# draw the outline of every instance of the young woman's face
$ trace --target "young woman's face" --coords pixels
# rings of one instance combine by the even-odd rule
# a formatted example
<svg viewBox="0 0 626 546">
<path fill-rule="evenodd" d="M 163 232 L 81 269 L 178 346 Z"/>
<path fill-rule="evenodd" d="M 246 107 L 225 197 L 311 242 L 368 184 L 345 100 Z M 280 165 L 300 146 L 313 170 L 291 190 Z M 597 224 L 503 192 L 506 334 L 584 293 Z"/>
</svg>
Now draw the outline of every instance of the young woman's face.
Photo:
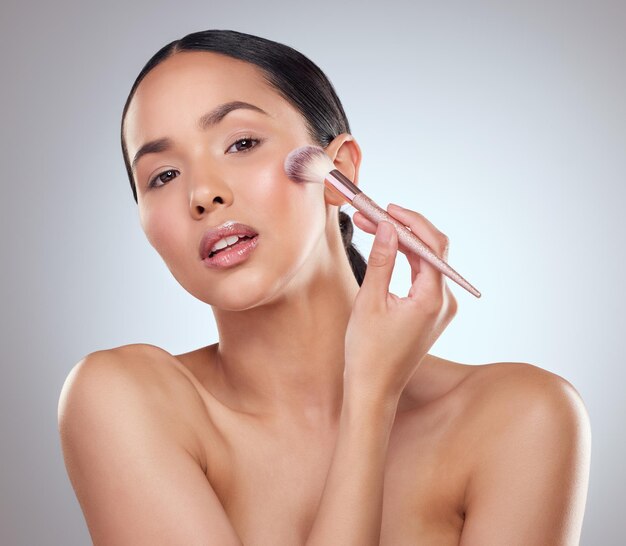
<svg viewBox="0 0 626 546">
<path fill-rule="evenodd" d="M 125 138 L 130 162 L 146 142 L 167 138 L 172 144 L 164 150 L 141 155 L 133 169 L 141 224 L 149 240 L 179 283 L 195 297 L 219 308 L 234 310 L 246 309 L 274 299 L 301 270 L 311 273 L 327 248 L 324 238 L 328 210 L 322 184 L 297 184 L 288 179 L 283 168 L 285 158 L 293 148 L 313 143 L 307 133 L 304 117 L 264 81 L 258 67 L 223 55 L 206 52 L 183 52 L 169 58 L 152 70 L 139 85 L 125 118 Z M 202 260 L 199 251 L 200 241 L 206 230 L 221 225 L 229 219 L 251 226 L 258 234 L 257 246 L 243 263 L 224 269 L 209 268 Z M 247 102 L 265 113 L 249 108 L 237 108 L 203 128 L 199 128 L 199 119 L 219 106 L 234 101 Z"/>
</svg>

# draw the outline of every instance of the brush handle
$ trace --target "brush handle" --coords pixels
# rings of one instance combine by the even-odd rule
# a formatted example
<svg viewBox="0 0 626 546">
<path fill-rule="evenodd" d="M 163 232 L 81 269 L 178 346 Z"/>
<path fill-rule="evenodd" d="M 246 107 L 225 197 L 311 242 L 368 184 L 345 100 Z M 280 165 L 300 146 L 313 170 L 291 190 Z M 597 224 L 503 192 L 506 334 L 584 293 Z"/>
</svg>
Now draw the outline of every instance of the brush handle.
<svg viewBox="0 0 626 546">
<path fill-rule="evenodd" d="M 386 221 L 392 224 L 395 228 L 398 235 L 398 243 L 427 261 L 445 275 L 478 298 L 480 298 L 481 293 L 444 261 L 440 258 L 420 239 L 407 227 L 394 218 L 385 210 L 380 207 L 371 199 L 360 190 L 351 200 L 352 205 L 362 213 L 366 217 L 377 225 L 381 221 Z"/>
</svg>

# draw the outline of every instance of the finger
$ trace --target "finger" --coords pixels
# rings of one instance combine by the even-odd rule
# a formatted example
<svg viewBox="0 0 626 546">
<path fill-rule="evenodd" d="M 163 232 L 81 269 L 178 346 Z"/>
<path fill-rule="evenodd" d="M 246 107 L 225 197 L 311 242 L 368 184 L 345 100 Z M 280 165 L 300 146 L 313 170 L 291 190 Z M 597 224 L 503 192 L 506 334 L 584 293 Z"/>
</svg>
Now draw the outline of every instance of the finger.
<svg viewBox="0 0 626 546">
<path fill-rule="evenodd" d="M 377 224 L 373 222 L 365 216 L 359 211 L 357 210 L 353 215 L 352 219 L 354 224 L 358 227 L 364 231 L 371 234 L 375 233 L 377 228 Z"/>
<path fill-rule="evenodd" d="M 388 213 L 406 226 L 436 252 L 441 258 L 443 254 L 448 252 L 449 241 L 446 235 L 438 229 L 424 216 L 412 210 L 401 207 L 390 203 L 387 208 Z M 412 251 L 405 249 L 402 245 L 399 249 L 402 253 L 415 255 Z"/>
<path fill-rule="evenodd" d="M 439 230 L 428 220 L 422 215 L 414 211 L 390 203 L 387 209 L 389 214 L 405 225 L 428 246 L 432 249 L 434 253 L 445 261 L 447 261 L 449 238 Z M 412 284 L 408 297 L 420 297 L 435 293 L 439 295 L 443 295 L 444 280 L 443 275 L 439 270 L 415 253 L 403 248 L 398 249 L 406 255 L 412 268 Z"/>
<path fill-rule="evenodd" d="M 365 274 L 359 294 L 363 293 L 374 302 L 381 303 L 385 302 L 387 297 L 390 282 L 394 266 L 397 249 L 397 234 L 393 225 L 388 222 L 384 221 L 378 224 L 372 248 L 368 260 Z"/>
<path fill-rule="evenodd" d="M 375 234 L 377 224 L 372 221 L 359 211 L 355 211 L 353 217 L 353 223 L 358 227 L 364 231 L 371 234 Z M 420 270 L 419 266 L 420 260 L 413 252 L 409 252 L 402 247 L 398 249 L 407 256 L 411 269 L 411 283 L 413 283 L 417 274 L 418 274 Z"/>
</svg>

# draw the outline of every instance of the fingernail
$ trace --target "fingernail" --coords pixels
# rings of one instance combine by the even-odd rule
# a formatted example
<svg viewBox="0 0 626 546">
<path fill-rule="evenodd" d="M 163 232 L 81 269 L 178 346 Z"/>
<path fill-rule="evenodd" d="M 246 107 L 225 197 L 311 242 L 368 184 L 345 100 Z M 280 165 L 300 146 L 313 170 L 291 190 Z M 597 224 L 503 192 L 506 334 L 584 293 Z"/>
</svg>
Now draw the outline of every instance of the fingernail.
<svg viewBox="0 0 626 546">
<path fill-rule="evenodd" d="M 406 210 L 405 208 L 399 205 L 392 203 L 388 204 L 392 207 L 402 210 Z"/>
<path fill-rule="evenodd" d="M 379 225 L 377 232 L 378 237 L 380 242 L 385 243 L 385 244 L 390 242 L 392 235 L 393 227 L 389 222 L 382 221 Z"/>
</svg>

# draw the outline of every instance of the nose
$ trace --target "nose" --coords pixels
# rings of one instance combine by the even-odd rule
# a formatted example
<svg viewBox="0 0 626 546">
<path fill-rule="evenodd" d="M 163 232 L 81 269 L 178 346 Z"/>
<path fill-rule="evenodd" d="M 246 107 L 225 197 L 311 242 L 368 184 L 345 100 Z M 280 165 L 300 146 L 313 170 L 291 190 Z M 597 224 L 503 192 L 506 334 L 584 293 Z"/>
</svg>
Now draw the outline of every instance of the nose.
<svg viewBox="0 0 626 546">
<path fill-rule="evenodd" d="M 196 174 L 198 177 L 195 182 L 191 184 L 190 191 L 190 213 L 195 219 L 200 219 L 215 210 L 221 207 L 226 208 L 232 204 L 233 196 L 231 189 L 228 185 L 216 172 L 209 173 L 205 172 Z"/>
</svg>

